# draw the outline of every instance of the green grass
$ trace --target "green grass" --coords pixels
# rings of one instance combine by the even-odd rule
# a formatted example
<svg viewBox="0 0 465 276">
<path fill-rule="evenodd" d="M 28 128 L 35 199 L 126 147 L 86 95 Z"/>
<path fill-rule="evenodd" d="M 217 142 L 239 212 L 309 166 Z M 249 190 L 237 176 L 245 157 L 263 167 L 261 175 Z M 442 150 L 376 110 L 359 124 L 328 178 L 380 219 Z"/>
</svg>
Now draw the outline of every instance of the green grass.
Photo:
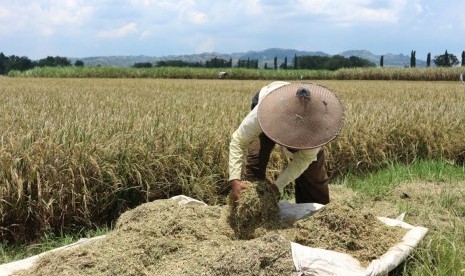
<svg viewBox="0 0 465 276">
<path fill-rule="evenodd" d="M 274 80 L 278 79 L 285 80 L 392 80 L 453 81 L 459 81 L 459 76 L 464 71 L 461 67 L 407 68 L 399 68 L 389 67 L 383 68 L 379 67 L 361 68 L 345 68 L 334 71 L 326 70 L 306 70 L 302 69 L 276 70 L 233 68 L 204 68 L 172 67 L 137 68 L 117 67 L 35 67 L 35 68 L 22 72 L 14 70 L 9 72 L 8 76 L 13 77 L 35 77 L 58 78 L 148 78 L 201 79 L 218 79 L 218 72 L 223 71 L 228 72 L 228 79 L 249 80 Z"/>
<path fill-rule="evenodd" d="M 462 180 L 465 179 L 465 167 L 453 165 L 446 161 L 434 160 L 430 160 L 426 161 L 416 161 L 409 165 L 394 163 L 388 165 L 385 169 L 374 172 L 362 174 L 349 174 L 337 180 L 337 184 L 342 184 L 354 190 L 373 197 L 381 197 L 385 196 L 399 183 L 416 181 L 420 179 L 424 181 L 435 182 L 442 182 Z"/>
<path fill-rule="evenodd" d="M 51 234 L 46 234 L 40 239 L 36 242 L 31 244 L 25 244 L 17 245 L 5 243 L 0 242 L 0 263 L 7 263 L 27 258 L 50 250 L 77 242 L 80 238 L 90 238 L 106 234 L 111 229 L 106 227 L 102 227 L 94 230 L 82 232 L 80 231 L 73 234 L 63 234 L 59 235 Z"/>
</svg>

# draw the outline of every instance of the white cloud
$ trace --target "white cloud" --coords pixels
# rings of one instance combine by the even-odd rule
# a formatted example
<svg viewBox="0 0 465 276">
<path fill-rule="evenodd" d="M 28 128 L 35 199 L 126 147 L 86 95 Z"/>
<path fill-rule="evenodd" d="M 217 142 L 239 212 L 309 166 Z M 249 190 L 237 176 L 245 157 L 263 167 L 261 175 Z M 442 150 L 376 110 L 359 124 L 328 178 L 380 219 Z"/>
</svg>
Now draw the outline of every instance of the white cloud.
<svg viewBox="0 0 465 276">
<path fill-rule="evenodd" d="M 94 12 L 94 8 L 90 6 L 86 6 L 84 7 L 80 7 L 74 10 L 68 9 L 70 10 L 64 9 L 58 9 L 52 12 L 50 12 L 50 22 L 57 25 L 62 24 L 75 24 L 79 25 L 79 23 L 83 22 Z"/>
<path fill-rule="evenodd" d="M 45 36 L 49 36 L 55 34 L 57 30 L 69 27 L 75 28 L 84 24 L 90 19 L 95 9 L 81 0 L 68 0 L 64 1 L 51 0 L 47 1 L 38 1 L 30 3 L 23 1 L 16 1 L 0 7 L 0 24 L 8 26 L 7 30 L 11 33 L 21 30 L 28 31 Z"/>
<path fill-rule="evenodd" d="M 11 13 L 6 7 L 1 7 L 0 5 L 0 19 L 6 19 L 10 17 Z"/>
<path fill-rule="evenodd" d="M 3 49 L 9 48 L 11 53 L 19 49 L 19 40 L 33 37 L 37 43 L 24 47 L 36 52 L 39 47 L 53 51 L 60 48 L 60 42 L 65 52 L 80 51 L 86 56 L 97 49 L 111 49 L 115 52 L 157 54 L 169 54 L 173 52 L 208 52 L 213 51 L 226 52 L 243 51 L 271 47 L 295 47 L 292 45 L 301 45 L 302 37 L 321 37 L 306 44 L 300 49 L 335 51 L 349 47 L 387 47 L 381 38 L 374 41 L 369 31 L 377 30 L 393 43 L 391 47 L 401 48 L 405 41 L 415 43 L 418 38 L 430 36 L 439 30 L 450 30 L 442 32 L 456 39 L 452 44 L 459 45 L 465 31 L 465 18 L 459 13 L 465 9 L 465 1 L 449 0 L 442 2 L 431 0 L 261 0 L 226 0 L 220 1 L 200 0 L 60 0 L 0 0 L 0 39 Z M 138 39 L 126 44 L 116 44 L 110 39 L 124 37 L 128 35 L 137 35 Z M 433 40 L 422 43 L 427 47 L 438 44 Z M 76 48 L 68 46 L 71 42 Z M 369 48 L 373 51 L 380 50 Z"/>
<path fill-rule="evenodd" d="M 389 23 L 397 22 L 401 12 L 406 7 L 406 0 L 391 0 L 384 3 L 380 6 L 376 0 L 347 0 L 343 2 L 335 0 L 298 0 L 299 8 L 305 13 L 323 16 L 327 21 L 331 21 L 346 26 L 357 24 L 372 22 Z"/>
<path fill-rule="evenodd" d="M 207 20 L 208 19 L 206 14 L 201 12 L 194 11 L 190 13 L 189 20 L 191 23 L 198 24 L 202 24 L 206 22 Z"/>
<path fill-rule="evenodd" d="M 246 2 L 246 7 L 245 12 L 248 14 L 255 15 L 262 14 L 263 10 L 263 8 L 261 5 L 260 0 L 250 0 Z"/>
<path fill-rule="evenodd" d="M 102 31 L 98 33 L 98 37 L 101 38 L 120 38 L 128 35 L 129 34 L 137 32 L 137 24 L 135 23 L 130 23 L 122 27 L 110 30 Z"/>
</svg>

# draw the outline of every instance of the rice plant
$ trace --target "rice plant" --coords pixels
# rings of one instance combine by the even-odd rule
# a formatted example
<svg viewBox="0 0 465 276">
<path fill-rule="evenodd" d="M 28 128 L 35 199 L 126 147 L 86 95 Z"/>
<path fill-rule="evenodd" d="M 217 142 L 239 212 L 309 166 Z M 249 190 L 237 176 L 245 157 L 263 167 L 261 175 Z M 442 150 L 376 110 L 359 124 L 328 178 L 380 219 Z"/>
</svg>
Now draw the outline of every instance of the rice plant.
<svg viewBox="0 0 465 276">
<path fill-rule="evenodd" d="M 459 82 L 460 76 L 465 70 L 461 67 L 424 67 L 408 68 L 390 67 L 350 68 L 345 68 L 334 71 L 324 70 L 292 70 L 294 69 L 285 70 L 281 69 L 277 70 L 234 68 L 206 68 L 168 67 L 138 68 L 116 67 L 37 67 L 23 72 L 17 71 L 9 71 L 9 77 L 37 77 L 60 78 L 163 78 L 186 79 L 218 79 L 218 71 L 227 71 L 229 79 L 248 80 L 272 80 L 276 79 L 287 80 L 406 80 L 429 81 L 455 81 Z"/>
</svg>

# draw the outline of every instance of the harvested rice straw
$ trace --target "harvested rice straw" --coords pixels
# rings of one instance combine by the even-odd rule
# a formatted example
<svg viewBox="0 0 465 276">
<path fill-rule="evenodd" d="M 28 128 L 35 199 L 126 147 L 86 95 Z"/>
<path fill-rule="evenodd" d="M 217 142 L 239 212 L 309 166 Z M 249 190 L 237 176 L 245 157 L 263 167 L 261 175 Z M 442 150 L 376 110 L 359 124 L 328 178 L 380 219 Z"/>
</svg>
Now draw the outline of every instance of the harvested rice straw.
<svg viewBox="0 0 465 276">
<path fill-rule="evenodd" d="M 230 211 L 228 221 L 231 227 L 234 231 L 237 238 L 242 239 L 250 239 L 256 237 L 255 230 L 258 228 L 264 227 L 278 218 L 279 212 L 278 202 L 269 182 L 267 181 L 259 181 L 255 182 L 243 181 L 249 188 L 242 190 L 238 201 L 233 201 L 230 196 L 229 201 Z"/>
</svg>

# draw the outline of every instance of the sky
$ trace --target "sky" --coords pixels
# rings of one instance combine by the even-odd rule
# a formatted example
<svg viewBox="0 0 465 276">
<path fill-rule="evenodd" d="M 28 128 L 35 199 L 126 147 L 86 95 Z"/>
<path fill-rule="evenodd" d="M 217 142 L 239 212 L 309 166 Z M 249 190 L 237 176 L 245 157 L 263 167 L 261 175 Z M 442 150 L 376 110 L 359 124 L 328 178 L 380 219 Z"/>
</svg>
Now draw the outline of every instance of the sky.
<svg viewBox="0 0 465 276">
<path fill-rule="evenodd" d="M 165 56 L 214 52 L 227 54 L 278 48 L 308 51 L 322 51 L 332 55 L 348 50 L 367 50 L 378 55 L 390 53 L 410 55 L 412 50 L 416 51 L 416 58 L 425 60 L 428 53 L 434 56 L 443 54 L 446 50 L 460 58 L 465 48 L 465 1 L 461 0 L 262 0 L 126 0 L 36 0 L 32 1 L 18 0 L 0 0 L 0 51 L 7 55 L 27 56 L 32 59 L 40 59 L 49 56 L 59 56 L 71 58 L 120 55 L 127 56 L 143 55 L 160 57 Z"/>
</svg>

